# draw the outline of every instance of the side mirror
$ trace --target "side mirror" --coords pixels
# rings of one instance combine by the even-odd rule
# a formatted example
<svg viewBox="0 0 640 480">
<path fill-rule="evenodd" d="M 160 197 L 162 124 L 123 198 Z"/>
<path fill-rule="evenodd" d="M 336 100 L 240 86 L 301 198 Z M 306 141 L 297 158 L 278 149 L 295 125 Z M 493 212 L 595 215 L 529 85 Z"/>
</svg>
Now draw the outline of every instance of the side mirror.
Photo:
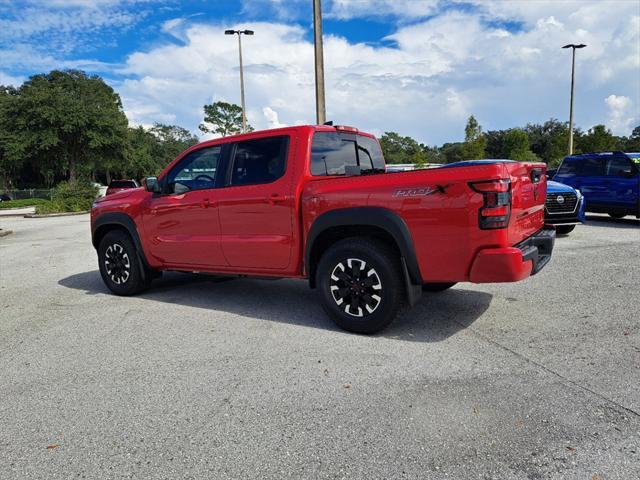
<svg viewBox="0 0 640 480">
<path fill-rule="evenodd" d="M 144 180 L 145 189 L 150 192 L 155 193 L 160 193 L 161 189 L 160 190 L 160 185 L 157 177 L 146 177 Z"/>
</svg>

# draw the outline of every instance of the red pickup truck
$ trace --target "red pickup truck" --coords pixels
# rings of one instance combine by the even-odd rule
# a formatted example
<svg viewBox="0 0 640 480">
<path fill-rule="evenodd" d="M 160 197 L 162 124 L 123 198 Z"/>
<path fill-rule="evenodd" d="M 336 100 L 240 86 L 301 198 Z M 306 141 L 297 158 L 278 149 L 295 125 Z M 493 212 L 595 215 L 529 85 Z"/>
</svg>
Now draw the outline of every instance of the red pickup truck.
<svg viewBox="0 0 640 480">
<path fill-rule="evenodd" d="M 324 309 L 343 329 L 363 333 L 374 333 L 389 325 L 404 302 L 413 305 L 423 291 L 442 291 L 462 281 L 479 283 L 520 281 L 536 273 L 550 260 L 556 232 L 543 224 L 546 193 L 545 164 L 499 160 L 462 162 L 432 169 L 386 174 L 383 155 L 375 137 L 348 126 L 293 126 L 206 141 L 189 149 L 164 169 L 158 177 L 148 177 L 143 188 L 127 190 L 96 200 L 91 213 L 92 242 L 97 251 L 101 276 L 110 290 L 119 296 L 138 293 L 163 271 L 201 272 L 222 275 L 308 279 L 310 286 L 319 290 Z"/>
</svg>

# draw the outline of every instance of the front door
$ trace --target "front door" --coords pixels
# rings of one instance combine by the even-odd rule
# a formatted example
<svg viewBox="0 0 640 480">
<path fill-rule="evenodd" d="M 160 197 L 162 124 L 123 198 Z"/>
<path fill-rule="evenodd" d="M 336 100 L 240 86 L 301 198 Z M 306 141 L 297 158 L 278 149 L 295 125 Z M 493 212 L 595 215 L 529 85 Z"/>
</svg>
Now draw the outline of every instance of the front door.
<svg viewBox="0 0 640 480">
<path fill-rule="evenodd" d="M 585 197 L 587 204 L 587 210 L 591 207 L 608 203 L 606 202 L 609 195 L 608 188 L 604 182 L 604 159 L 597 157 L 592 157 L 579 160 L 576 164 L 576 175 L 573 180 L 569 185 L 580 190 Z"/>
<path fill-rule="evenodd" d="M 221 238 L 222 252 L 230 266 L 251 269 L 270 269 L 279 270 L 286 269 L 290 264 L 293 241 L 293 229 L 292 224 L 295 207 L 293 191 L 293 155 L 295 138 L 289 134 L 278 135 L 244 141 L 233 144 L 230 151 L 230 164 L 225 188 L 219 190 L 219 213 L 222 232 Z"/>
<path fill-rule="evenodd" d="M 165 265 L 193 269 L 199 268 L 203 269 L 226 265 L 220 243 L 220 224 L 217 207 L 217 183 L 222 146 L 214 146 L 200 149 L 187 154 L 161 181 L 162 193 L 151 196 L 145 204 L 143 211 L 143 220 L 146 232 L 150 237 L 150 253 Z"/>
</svg>

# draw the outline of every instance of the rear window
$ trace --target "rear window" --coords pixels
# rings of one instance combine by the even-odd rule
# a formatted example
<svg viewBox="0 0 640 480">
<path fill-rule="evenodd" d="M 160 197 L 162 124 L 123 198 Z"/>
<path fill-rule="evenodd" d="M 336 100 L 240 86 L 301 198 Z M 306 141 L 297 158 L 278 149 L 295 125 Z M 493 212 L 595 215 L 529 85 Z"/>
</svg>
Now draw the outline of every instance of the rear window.
<svg viewBox="0 0 640 480">
<path fill-rule="evenodd" d="M 359 166 L 362 173 L 384 172 L 384 160 L 379 144 L 374 138 L 358 135 L 334 132 L 318 132 L 314 134 L 312 148 L 311 171 L 314 176 L 345 175 L 346 166 Z"/>
<path fill-rule="evenodd" d="M 138 186 L 136 182 L 132 180 L 116 180 L 111 182 L 109 186 L 112 188 L 137 188 Z"/>
</svg>

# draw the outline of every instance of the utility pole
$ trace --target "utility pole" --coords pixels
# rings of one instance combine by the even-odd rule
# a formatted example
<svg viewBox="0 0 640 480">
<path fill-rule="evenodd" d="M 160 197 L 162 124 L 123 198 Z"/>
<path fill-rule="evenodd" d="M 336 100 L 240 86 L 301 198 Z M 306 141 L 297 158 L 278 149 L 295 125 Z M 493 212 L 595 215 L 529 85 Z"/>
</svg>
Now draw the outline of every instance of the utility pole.
<svg viewBox="0 0 640 480">
<path fill-rule="evenodd" d="M 573 155 L 573 111 L 574 97 L 575 75 L 575 61 L 576 49 L 584 48 L 587 45 L 583 44 L 569 44 L 562 47 L 564 49 L 568 48 L 572 48 L 572 61 L 571 82 L 570 105 L 569 133 L 569 155 Z"/>
<path fill-rule="evenodd" d="M 317 124 L 321 125 L 326 122 L 325 91 L 324 78 L 323 44 L 322 21 L 321 0 L 313 0 L 314 30 L 314 45 L 315 67 L 316 106 L 316 118 Z"/>
<path fill-rule="evenodd" d="M 225 35 L 231 35 L 238 34 L 239 56 L 240 84 L 241 99 L 242 119 L 242 132 L 245 133 L 247 124 L 246 119 L 245 97 L 244 88 L 243 63 L 242 54 L 242 50 L 241 35 L 254 35 L 254 31 L 250 30 L 225 30 Z"/>
</svg>

